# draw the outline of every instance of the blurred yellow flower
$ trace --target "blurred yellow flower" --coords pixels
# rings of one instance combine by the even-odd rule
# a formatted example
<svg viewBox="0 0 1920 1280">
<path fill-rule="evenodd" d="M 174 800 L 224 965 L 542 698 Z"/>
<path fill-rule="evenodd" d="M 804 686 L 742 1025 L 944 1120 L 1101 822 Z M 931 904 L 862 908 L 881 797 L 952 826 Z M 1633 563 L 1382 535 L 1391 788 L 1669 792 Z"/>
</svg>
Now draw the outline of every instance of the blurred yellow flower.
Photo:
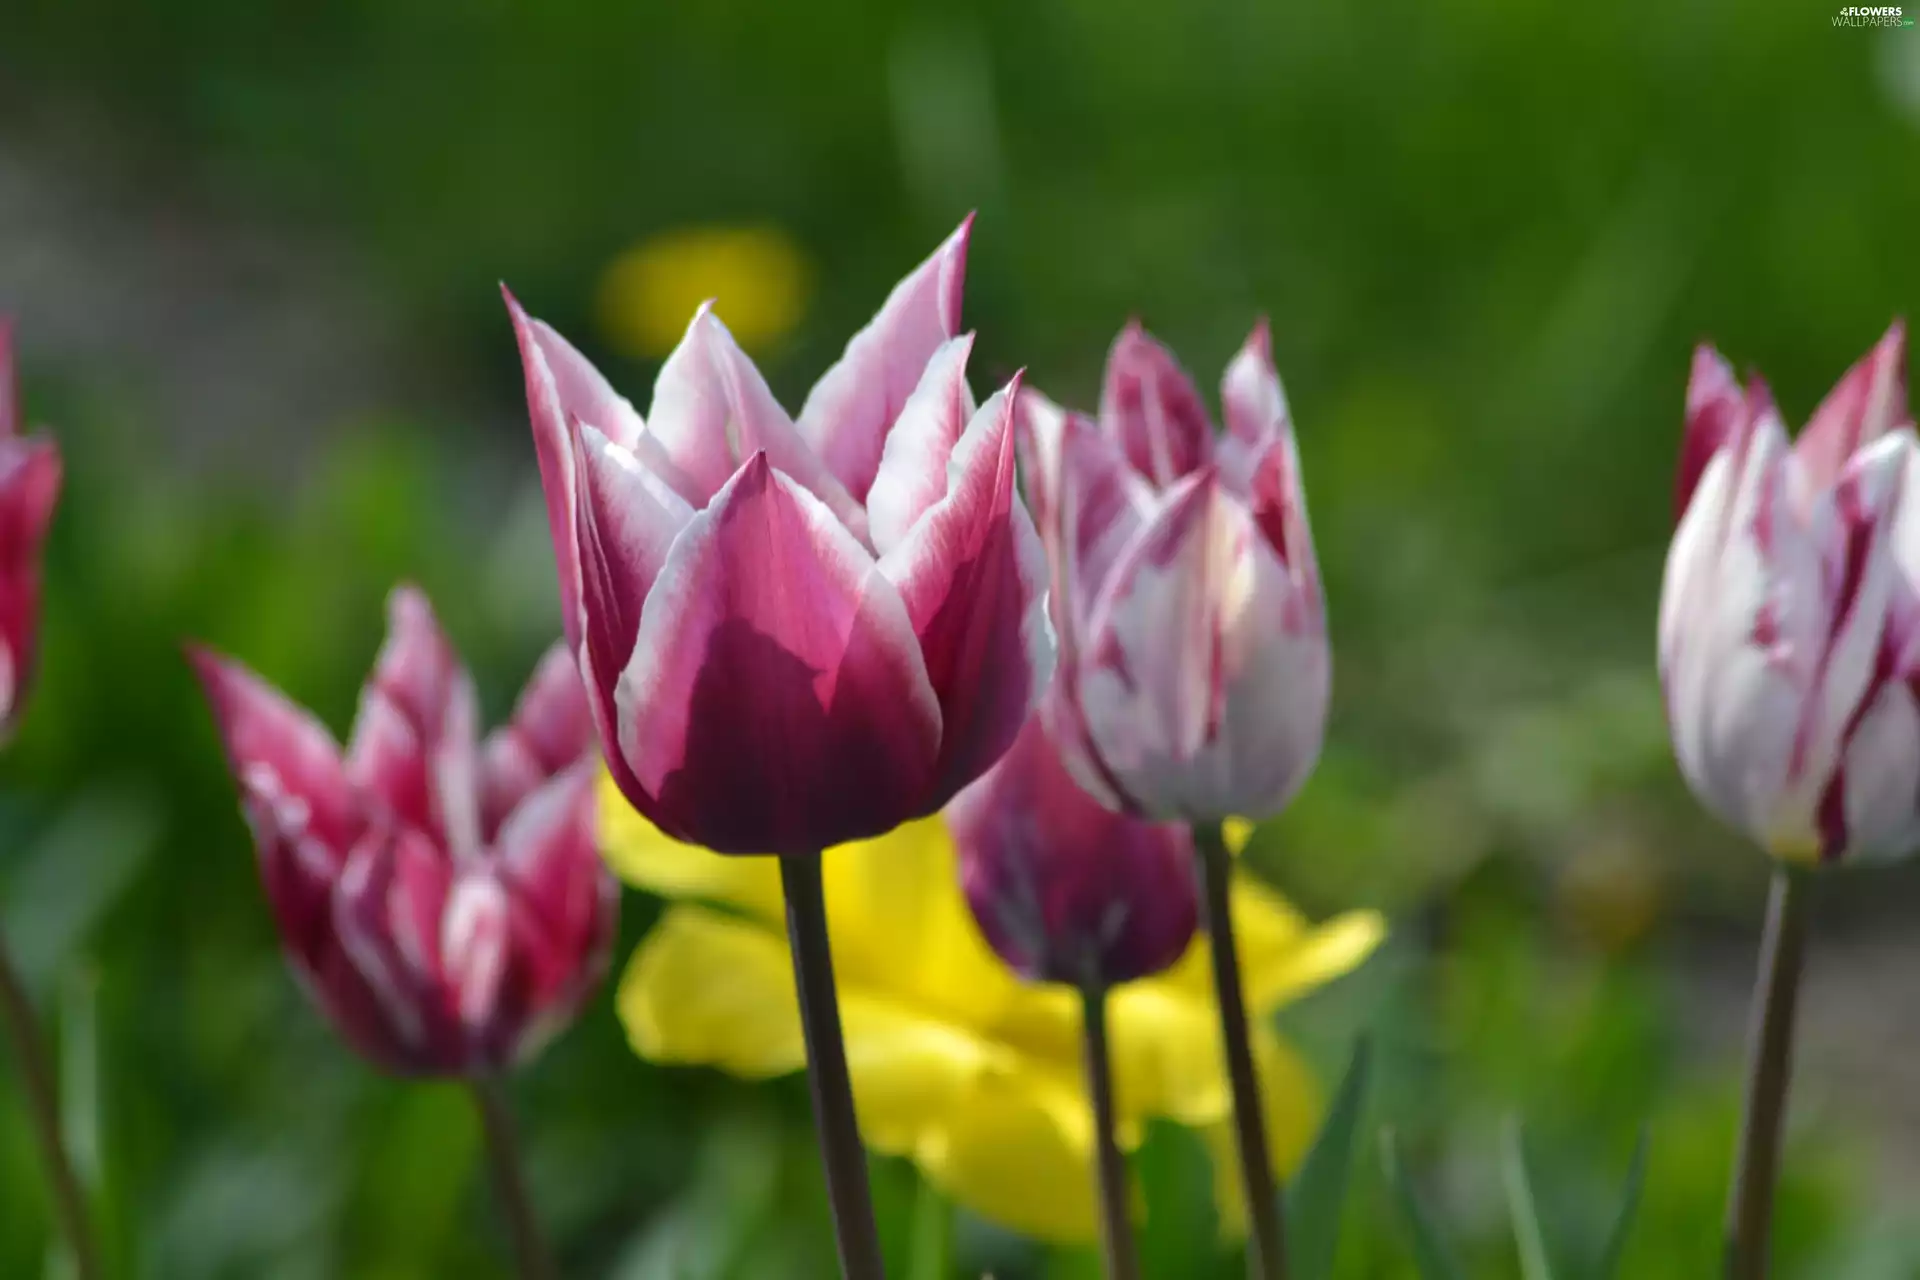
<svg viewBox="0 0 1920 1280">
<path fill-rule="evenodd" d="M 988 1218 L 1042 1240 L 1082 1242 L 1096 1233 L 1091 1124 L 1080 1081 L 1079 997 L 1065 988 L 1021 984 L 979 935 L 959 889 L 952 842 L 941 819 L 931 818 L 825 854 L 826 894 L 847 1051 L 863 1137 L 877 1151 L 909 1158 L 945 1193 Z M 633 812 L 607 779 L 602 808 L 606 860 L 628 882 L 684 902 L 671 907 L 638 949 L 620 985 L 617 1007 L 637 1054 L 655 1062 L 713 1066 L 753 1080 L 801 1070 L 804 1052 L 786 940 L 777 864 L 770 858 L 725 857 L 670 840 Z M 1162 1116 L 1204 1130 L 1223 1171 L 1231 1170 L 1229 1104 L 1203 938 L 1165 975 L 1119 988 L 1111 997 L 1111 1033 L 1121 1144 L 1137 1146 L 1145 1117 Z M 1320 1095 L 1306 1067 L 1273 1029 L 1268 1014 L 1295 997 L 1359 965 L 1384 935 L 1376 914 L 1358 911 L 1313 928 L 1280 896 L 1244 875 L 1236 886 L 1234 907 L 1276 1167 L 1285 1172 L 1298 1163 L 1317 1123 Z M 1217 1179 L 1227 1228 L 1243 1230 L 1229 1171 Z"/>
<path fill-rule="evenodd" d="M 607 341 L 623 353 L 640 358 L 663 358 L 679 342 L 690 318 L 704 300 L 716 299 L 715 309 L 744 348 L 762 349 L 793 331 L 807 303 L 809 273 L 805 256 L 792 238 L 775 226 L 693 227 L 663 232 L 641 241 L 618 255 L 603 272 L 597 294 L 597 317 Z"/>
</svg>

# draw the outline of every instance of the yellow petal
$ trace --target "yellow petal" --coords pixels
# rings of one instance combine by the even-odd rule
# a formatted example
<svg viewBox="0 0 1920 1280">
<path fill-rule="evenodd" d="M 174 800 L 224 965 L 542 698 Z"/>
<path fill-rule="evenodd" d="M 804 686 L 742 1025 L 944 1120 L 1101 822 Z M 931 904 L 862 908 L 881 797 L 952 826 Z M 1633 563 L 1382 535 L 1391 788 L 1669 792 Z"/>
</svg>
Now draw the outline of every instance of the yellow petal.
<svg viewBox="0 0 1920 1280">
<path fill-rule="evenodd" d="M 1231 817 L 1224 820 L 1221 825 L 1223 842 L 1231 855 L 1236 856 L 1240 855 L 1249 843 L 1256 828 L 1256 823 L 1241 817 Z"/>
<path fill-rule="evenodd" d="M 640 945 L 620 984 L 616 1006 L 636 1054 L 653 1062 L 712 1066 L 753 1080 L 799 1070 L 806 1062 L 790 962 L 784 939 L 765 925 L 693 906 L 679 906 L 668 911 Z"/>
<path fill-rule="evenodd" d="M 928 1132 L 914 1158 L 927 1177 L 953 1199 L 985 1217 L 1037 1240 L 1066 1243 L 1093 1239 L 1098 1221 L 1093 1180 L 1091 1119 L 1077 1086 L 1048 1072 L 1015 1072 L 982 1075 L 977 1088 Z"/>
<path fill-rule="evenodd" d="M 1285 1041 L 1266 1028 L 1256 1028 L 1253 1041 L 1256 1069 L 1259 1076 L 1270 1155 L 1276 1174 L 1284 1178 L 1298 1168 L 1317 1129 L 1322 1104 L 1319 1089 L 1309 1070 Z M 1246 1231 L 1245 1199 L 1240 1182 L 1236 1142 L 1230 1117 L 1206 1127 L 1202 1134 L 1213 1156 L 1222 1233 L 1236 1238 Z"/>
<path fill-rule="evenodd" d="M 608 773 L 603 770 L 600 788 L 600 833 L 603 859 L 620 878 L 632 885 L 669 898 L 689 898 L 731 906 L 766 920 L 780 921 L 783 911 L 778 862 L 770 857 L 725 856 L 670 838 L 632 808 Z"/>
<path fill-rule="evenodd" d="M 1267 1016 L 1307 992 L 1357 968 L 1377 948 L 1387 933 L 1384 918 L 1374 911 L 1351 911 L 1271 946 L 1250 940 L 1241 943 L 1246 998 L 1251 1009 Z"/>
<path fill-rule="evenodd" d="M 1109 1008 L 1110 1037 L 1117 1110 L 1128 1119 L 1161 1115 L 1189 1125 L 1207 1125 L 1229 1115 L 1230 1102 L 1214 1001 L 1157 981 L 1126 984 L 1112 993 Z"/>
</svg>

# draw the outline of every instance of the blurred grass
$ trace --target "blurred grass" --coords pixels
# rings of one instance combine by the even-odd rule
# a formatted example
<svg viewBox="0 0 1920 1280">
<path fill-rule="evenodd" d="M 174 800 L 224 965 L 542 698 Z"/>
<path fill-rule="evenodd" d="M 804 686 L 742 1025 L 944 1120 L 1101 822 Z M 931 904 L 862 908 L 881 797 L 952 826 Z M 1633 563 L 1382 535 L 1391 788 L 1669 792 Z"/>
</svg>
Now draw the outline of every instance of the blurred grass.
<svg viewBox="0 0 1920 1280">
<path fill-rule="evenodd" d="M 1317 778 L 1252 856 L 1312 909 L 1383 904 L 1399 927 L 1391 952 L 1288 1019 L 1330 1079 L 1360 1026 L 1379 1044 L 1377 1104 L 1474 1277 L 1518 1275 L 1499 1177 L 1499 1125 L 1522 1113 L 1548 1228 L 1592 1253 L 1642 1120 L 1654 1127 L 1645 1206 L 1622 1270 L 1640 1280 L 1710 1275 L 1735 1112 L 1734 1056 L 1692 1052 L 1672 962 L 1693 923 L 1756 915 L 1758 861 L 1698 815 L 1671 769 L 1652 672 L 1651 635 L 1688 348 L 1704 334 L 1767 374 L 1795 419 L 1920 291 L 1920 34 L 1833 30 L 1818 6 L 1446 0 L 1341 8 L 1204 0 L 1180 8 L 988 0 L 950 5 L 349 0 L 323 5 L 12 0 L 0 15 L 0 150 L 119 174 L 118 195 L 226 209 L 347 247 L 416 360 L 517 423 L 518 369 L 492 284 L 502 277 L 637 393 L 652 373 L 596 327 L 597 281 L 628 247 L 676 227 L 777 226 L 805 252 L 811 301 L 764 364 L 791 405 L 896 277 L 971 207 L 981 208 L 966 315 L 982 332 L 978 384 L 1024 366 L 1054 395 L 1091 405 L 1105 343 L 1136 310 L 1211 384 L 1257 312 L 1268 312 L 1300 431 L 1338 653 L 1334 732 Z M 50 1007 L 76 1018 L 51 975 L 81 974 L 97 1049 L 99 1201 L 125 1275 L 172 1277 L 501 1275 L 473 1120 L 457 1091 L 378 1080 L 333 1042 L 284 974 L 211 731 L 176 652 L 185 635 L 230 648 L 343 729 L 394 579 L 414 578 L 434 597 L 497 715 L 556 627 L 525 436 L 374 416 L 300 446 L 306 470 L 290 490 L 178 464 L 137 391 L 57 352 L 28 366 L 32 417 L 58 424 L 71 472 L 49 561 L 44 675 L 18 744 L 0 760 L 0 902 Z M 633 1060 L 603 999 L 515 1088 L 533 1141 L 535 1192 L 574 1274 L 628 1279 L 828 1274 L 831 1255 L 798 1085 L 758 1089 Z M 1783 1200 L 1782 1275 L 1894 1280 L 1920 1271 L 1920 1252 L 1875 1193 L 1872 1134 L 1801 1133 Z M 1190 1138 L 1157 1130 L 1142 1161 L 1149 1254 L 1167 1275 L 1236 1275 L 1211 1248 Z M 0 1276 L 40 1274 L 46 1217 L 23 1121 L 0 1073 Z M 1407 1245 L 1368 1142 L 1337 1270 L 1347 1280 L 1406 1275 Z M 1089 1252 L 1049 1260 L 963 1215 L 955 1274 L 1089 1276 Z M 883 1163 L 876 1182 L 890 1250 L 905 1249 L 917 1198 L 908 1172 Z M 654 912 L 629 898 L 622 953 Z"/>
</svg>

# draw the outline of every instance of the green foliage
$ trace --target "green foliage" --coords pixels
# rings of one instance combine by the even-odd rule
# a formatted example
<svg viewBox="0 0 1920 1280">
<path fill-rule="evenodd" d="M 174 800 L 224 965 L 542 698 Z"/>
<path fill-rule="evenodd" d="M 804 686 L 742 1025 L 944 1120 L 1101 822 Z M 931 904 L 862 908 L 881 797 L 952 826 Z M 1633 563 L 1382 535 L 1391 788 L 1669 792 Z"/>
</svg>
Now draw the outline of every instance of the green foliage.
<svg viewBox="0 0 1920 1280">
<path fill-rule="evenodd" d="M 1340 1236 L 1360 1122 L 1365 1109 L 1371 1066 L 1371 1042 L 1364 1038 L 1356 1043 L 1352 1058 L 1302 1168 L 1285 1192 L 1290 1274 L 1301 1280 L 1324 1280 L 1331 1275 Z"/>
</svg>

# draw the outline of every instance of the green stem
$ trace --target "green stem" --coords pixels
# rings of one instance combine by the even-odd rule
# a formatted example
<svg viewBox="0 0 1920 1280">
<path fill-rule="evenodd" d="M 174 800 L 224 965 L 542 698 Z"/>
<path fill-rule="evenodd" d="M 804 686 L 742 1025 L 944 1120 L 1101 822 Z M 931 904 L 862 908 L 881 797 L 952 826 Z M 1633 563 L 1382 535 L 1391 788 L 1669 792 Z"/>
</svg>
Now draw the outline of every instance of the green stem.
<svg viewBox="0 0 1920 1280">
<path fill-rule="evenodd" d="M 1287 1272 L 1284 1227 L 1278 1189 L 1269 1150 L 1230 909 L 1231 858 L 1218 823 L 1197 824 L 1194 832 L 1224 1048 L 1232 1094 L 1237 1147 L 1249 1226 L 1249 1273 L 1260 1280 L 1285 1280 Z"/>
<path fill-rule="evenodd" d="M 1726 1280 L 1763 1280 L 1767 1273 L 1773 1203 L 1790 1078 L 1796 1006 L 1804 958 L 1806 925 L 1805 874 L 1782 866 L 1774 871 L 1753 1006 L 1747 1098 L 1726 1222 Z"/>
<path fill-rule="evenodd" d="M 554 1280 L 556 1272 L 524 1180 L 524 1160 L 517 1130 L 505 1093 L 497 1079 L 473 1079 L 471 1086 L 482 1121 L 490 1170 L 495 1192 L 509 1225 L 521 1280 Z"/>
<path fill-rule="evenodd" d="M 1106 986 L 1095 980 L 1084 987 L 1084 1071 L 1093 1113 L 1097 1158 L 1097 1184 L 1101 1214 L 1102 1248 L 1108 1280 L 1139 1280 L 1140 1269 L 1129 1216 L 1129 1192 L 1125 1162 L 1116 1142 L 1116 1122 L 1107 1025 Z"/>
<path fill-rule="evenodd" d="M 946 1196 L 923 1174 L 919 1180 L 913 1212 L 911 1257 L 909 1267 L 910 1280 L 949 1280 L 952 1269 L 954 1225 L 953 1209 Z"/>
<path fill-rule="evenodd" d="M 4 942 L 0 937 L 0 1014 L 15 1050 L 30 1117 L 40 1148 L 59 1226 L 69 1246 L 78 1280 L 97 1280 L 102 1275 L 97 1248 L 91 1232 L 85 1196 L 60 1133 L 58 1101 L 51 1061 L 25 987 Z"/>
<path fill-rule="evenodd" d="M 820 854 L 780 857 L 788 929 L 816 1124 L 844 1280 L 884 1280 L 884 1270 L 871 1203 L 864 1149 L 860 1140 L 839 1013 L 827 923 Z"/>
</svg>

